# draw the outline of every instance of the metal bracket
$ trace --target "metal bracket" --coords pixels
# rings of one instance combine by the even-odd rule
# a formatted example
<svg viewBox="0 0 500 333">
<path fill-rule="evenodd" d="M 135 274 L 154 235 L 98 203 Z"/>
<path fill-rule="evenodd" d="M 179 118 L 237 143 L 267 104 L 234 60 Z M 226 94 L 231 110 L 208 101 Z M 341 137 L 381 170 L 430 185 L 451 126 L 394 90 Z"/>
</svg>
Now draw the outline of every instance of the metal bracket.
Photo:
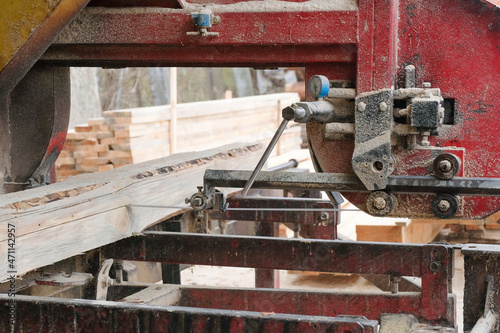
<svg viewBox="0 0 500 333">
<path fill-rule="evenodd" d="M 391 144 L 390 140 L 391 136 L 392 112 L 392 96 L 393 94 L 391 88 L 374 92 L 369 92 L 361 94 L 356 97 L 355 130 L 355 147 L 352 158 L 352 167 L 355 173 L 359 178 L 368 190 L 378 190 L 385 189 L 387 185 L 387 178 L 392 172 L 394 167 L 393 160 L 391 153 Z"/>
</svg>

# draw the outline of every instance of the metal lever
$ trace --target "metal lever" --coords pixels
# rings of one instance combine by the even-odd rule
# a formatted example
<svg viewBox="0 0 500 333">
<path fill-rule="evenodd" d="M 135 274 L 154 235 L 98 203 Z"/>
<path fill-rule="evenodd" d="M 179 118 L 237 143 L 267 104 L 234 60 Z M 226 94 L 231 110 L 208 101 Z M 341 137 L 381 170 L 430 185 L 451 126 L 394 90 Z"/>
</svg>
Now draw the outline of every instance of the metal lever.
<svg viewBox="0 0 500 333">
<path fill-rule="evenodd" d="M 253 184 L 258 174 L 261 170 L 271 153 L 277 142 L 286 128 L 287 124 L 290 121 L 284 118 L 277 130 L 272 139 L 251 175 L 244 187 L 241 193 L 242 196 L 247 196 L 248 192 Z"/>
</svg>

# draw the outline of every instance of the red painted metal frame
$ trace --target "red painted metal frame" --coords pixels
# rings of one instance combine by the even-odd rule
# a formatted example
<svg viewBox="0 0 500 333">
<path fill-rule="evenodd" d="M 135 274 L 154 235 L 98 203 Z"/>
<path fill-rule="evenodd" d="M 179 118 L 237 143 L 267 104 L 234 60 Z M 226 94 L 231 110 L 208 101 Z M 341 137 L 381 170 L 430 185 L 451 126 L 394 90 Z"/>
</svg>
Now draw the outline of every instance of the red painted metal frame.
<svg viewBox="0 0 500 333">
<path fill-rule="evenodd" d="M 436 244 L 424 245 L 415 245 L 391 243 L 379 243 L 351 242 L 327 240 L 309 240 L 260 237 L 228 236 L 158 232 L 148 232 L 144 235 L 123 240 L 102 248 L 102 253 L 105 258 L 171 263 L 242 267 L 364 274 L 377 274 L 422 277 L 422 294 L 402 293 L 396 297 L 383 297 L 363 294 L 338 296 L 351 303 L 347 312 L 346 303 L 331 303 L 334 312 L 348 314 L 362 314 L 369 319 L 379 320 L 379 313 L 406 313 L 413 314 L 423 320 L 434 322 L 444 321 L 453 326 L 455 322 L 455 308 L 453 296 L 448 296 L 453 269 L 453 258 L 450 247 Z M 431 262 L 438 268 L 433 272 Z M 251 297 L 258 297 L 253 294 L 247 294 Z M 359 305 L 359 310 L 353 310 Z"/>
<path fill-rule="evenodd" d="M 362 0 L 359 4 L 358 29 L 358 52 L 356 80 L 358 92 L 394 87 L 403 87 L 405 65 L 413 64 L 416 68 L 418 86 L 425 81 L 440 89 L 444 97 L 454 99 L 455 113 L 455 125 L 444 125 L 439 136 L 431 136 L 431 145 L 439 147 L 459 147 L 465 150 L 462 161 L 464 177 L 500 177 L 500 168 L 495 166 L 500 158 L 498 128 L 498 115 L 500 108 L 500 95 L 492 92 L 500 90 L 500 10 L 485 5 L 478 0 L 474 1 L 456 0 L 451 1 L 393 0 L 368 1 Z M 351 160 L 354 144 L 350 141 L 323 141 L 321 126 L 310 124 L 307 129 L 312 148 L 323 172 L 352 173 Z M 432 175 L 432 161 L 437 156 L 424 149 L 411 151 L 396 147 L 392 150 L 398 165 L 394 175 Z M 396 206 L 391 215 L 427 218 L 435 218 L 431 208 L 434 195 L 408 194 L 395 194 Z M 460 208 L 455 218 L 468 219 L 484 218 L 500 209 L 500 197 L 465 197 L 460 202 Z M 367 194 L 344 193 L 347 199 L 363 209 Z M 307 72 L 307 76 L 322 74 L 319 66 Z M 345 75 L 332 77 L 336 79 L 352 79 Z"/>
<path fill-rule="evenodd" d="M 409 64 L 416 66 L 417 86 L 426 81 L 440 88 L 444 97 L 454 99 L 455 113 L 455 125 L 444 125 L 439 136 L 431 136 L 431 145 L 439 147 L 457 147 L 465 149 L 462 162 L 464 177 L 500 177 L 500 168 L 496 168 L 496 161 L 500 160 L 500 152 L 497 148 L 500 138 L 497 134 L 500 95 L 495 92 L 500 90 L 500 14 L 498 8 L 490 3 L 477 0 L 360 0 L 356 11 L 227 12 L 223 6 L 236 1 L 224 0 L 211 7 L 222 20 L 210 30 L 220 33 L 218 37 L 187 36 L 185 32 L 195 30 L 187 9 L 133 10 L 87 10 L 63 32 L 45 54 L 41 60 L 54 64 L 71 65 L 126 66 L 130 65 L 153 66 L 162 65 L 185 66 L 243 66 L 256 67 L 305 66 L 307 77 L 318 74 L 355 83 L 358 93 L 393 87 L 402 87 L 404 67 Z M 324 141 L 320 125 L 308 125 L 308 133 L 312 148 L 323 172 L 351 173 L 352 141 Z M 432 173 L 431 167 L 434 156 L 424 149 L 414 150 L 408 156 L 408 149 L 395 147 L 392 152 L 397 161 L 396 175 L 427 175 Z M 431 207 L 433 195 L 411 194 L 400 194 L 395 196 L 397 204 L 392 215 L 434 218 Z M 482 218 L 500 209 L 500 197 L 464 197 L 456 218 L 469 219 Z M 363 209 L 367 194 L 353 194 L 345 193 L 346 198 Z"/>
<path fill-rule="evenodd" d="M 329 201 L 324 201 L 312 199 L 294 198 L 283 198 L 261 197 L 248 198 L 244 197 L 232 197 L 225 200 L 229 207 L 236 210 L 230 210 L 223 212 L 210 212 L 210 218 L 222 220 L 231 220 L 254 221 L 265 223 L 271 222 L 294 223 L 300 224 L 301 235 L 306 238 L 323 239 L 337 239 L 337 222 L 339 218 L 339 212 L 332 209 L 336 209 L 335 205 Z M 239 208 L 247 208 L 256 209 L 253 211 L 237 210 Z M 259 208 L 276 209 L 271 211 L 267 210 L 259 210 Z M 306 211 L 307 209 L 317 209 L 318 211 Z M 324 221 L 320 218 L 324 212 Z M 291 209 L 297 209 L 297 211 L 286 211 Z M 319 211 L 320 209 L 324 209 L 324 211 Z"/>
<path fill-rule="evenodd" d="M 241 311 L 233 311 L 184 307 L 156 306 L 86 300 L 73 300 L 45 297 L 37 297 L 17 295 L 14 310 L 17 319 L 11 327 L 9 303 L 13 299 L 5 295 L 0 295 L 0 331 L 5 332 L 111 332 L 215 332 L 229 332 L 233 333 L 248 332 L 293 332 L 374 333 L 378 332 L 377 323 L 360 318 L 341 318 L 276 314 L 268 313 Z"/>
</svg>

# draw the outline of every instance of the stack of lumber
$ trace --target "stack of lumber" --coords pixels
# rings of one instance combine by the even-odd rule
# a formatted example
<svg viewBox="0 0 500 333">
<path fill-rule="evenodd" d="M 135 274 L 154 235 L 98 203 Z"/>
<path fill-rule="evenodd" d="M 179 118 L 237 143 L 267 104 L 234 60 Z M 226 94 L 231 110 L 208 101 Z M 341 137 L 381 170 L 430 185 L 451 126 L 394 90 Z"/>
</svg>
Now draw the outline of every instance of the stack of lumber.
<svg viewBox="0 0 500 333">
<path fill-rule="evenodd" d="M 89 119 L 88 124 L 75 127 L 74 131 L 69 131 L 67 134 L 66 142 L 60 155 L 56 163 L 56 167 L 58 180 L 64 179 L 70 176 L 90 172 L 98 172 L 113 169 L 113 165 L 110 162 L 109 158 L 104 155 L 108 152 L 109 147 L 106 141 L 113 137 L 113 133 L 110 129 L 110 126 L 106 124 L 104 118 L 97 118 L 93 119 Z"/>
<path fill-rule="evenodd" d="M 103 117 L 89 120 L 88 124 L 76 126 L 74 131 L 68 132 L 67 141 L 59 158 L 56 163 L 56 171 L 58 182 L 70 176 L 82 173 L 105 171 L 122 166 L 146 161 L 170 155 L 171 121 L 171 105 L 153 107 L 128 109 L 104 112 Z M 187 152 L 213 148 L 232 142 L 254 142 L 268 144 L 281 121 L 281 109 L 300 100 L 296 93 L 277 94 L 211 101 L 180 104 L 176 106 L 176 152 Z M 281 155 L 288 152 L 300 149 L 302 128 L 299 124 L 291 123 L 278 143 L 272 156 Z"/>
</svg>

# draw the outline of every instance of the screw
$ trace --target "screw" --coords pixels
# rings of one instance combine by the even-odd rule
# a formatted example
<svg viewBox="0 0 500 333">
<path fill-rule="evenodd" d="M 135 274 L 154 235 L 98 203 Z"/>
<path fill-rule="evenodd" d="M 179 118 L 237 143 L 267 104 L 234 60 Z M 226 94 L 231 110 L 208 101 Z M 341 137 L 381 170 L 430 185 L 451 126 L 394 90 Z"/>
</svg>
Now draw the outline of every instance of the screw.
<svg viewBox="0 0 500 333">
<path fill-rule="evenodd" d="M 201 206 L 202 206 L 203 202 L 202 198 L 197 197 L 193 199 L 193 205 L 198 207 Z"/>
<path fill-rule="evenodd" d="M 379 210 L 383 210 L 382 209 L 386 208 L 387 204 L 386 200 L 384 198 L 380 197 L 376 197 L 373 202 L 374 209 L 375 208 Z"/>
<path fill-rule="evenodd" d="M 430 271 L 433 273 L 437 273 L 441 267 L 441 264 L 437 261 L 431 261 L 429 267 Z"/>
<path fill-rule="evenodd" d="M 439 162 L 438 166 L 440 170 L 440 171 L 445 172 L 450 171 L 452 169 L 452 165 L 450 161 L 446 160 L 444 160 Z"/>
<path fill-rule="evenodd" d="M 451 206 L 450 202 L 446 200 L 441 200 L 438 204 L 437 206 L 438 208 L 441 212 L 445 212 L 449 210 Z"/>
<path fill-rule="evenodd" d="M 322 212 L 320 215 L 321 225 L 326 226 L 328 225 L 328 221 L 327 220 L 329 216 L 329 214 L 325 212 Z"/>
<path fill-rule="evenodd" d="M 365 111 L 366 107 L 366 104 L 363 102 L 359 102 L 361 103 L 358 103 L 357 109 L 360 113 L 361 112 Z"/>
<path fill-rule="evenodd" d="M 427 89 L 431 87 L 431 83 L 427 82 L 423 82 L 425 83 L 422 83 L 422 87 L 425 89 Z"/>
<path fill-rule="evenodd" d="M 379 105 L 379 112 L 381 112 L 382 113 L 387 111 L 388 110 L 388 106 L 387 103 L 383 102 L 382 101 Z"/>
<path fill-rule="evenodd" d="M 401 282 L 401 276 L 395 275 L 390 275 L 390 279 L 391 293 L 393 294 L 397 294 L 398 290 L 399 283 Z"/>
<path fill-rule="evenodd" d="M 422 132 L 422 137 L 421 142 L 422 146 L 430 146 L 430 143 L 428 139 L 430 133 L 428 132 L 424 132 L 423 134 Z"/>
</svg>

